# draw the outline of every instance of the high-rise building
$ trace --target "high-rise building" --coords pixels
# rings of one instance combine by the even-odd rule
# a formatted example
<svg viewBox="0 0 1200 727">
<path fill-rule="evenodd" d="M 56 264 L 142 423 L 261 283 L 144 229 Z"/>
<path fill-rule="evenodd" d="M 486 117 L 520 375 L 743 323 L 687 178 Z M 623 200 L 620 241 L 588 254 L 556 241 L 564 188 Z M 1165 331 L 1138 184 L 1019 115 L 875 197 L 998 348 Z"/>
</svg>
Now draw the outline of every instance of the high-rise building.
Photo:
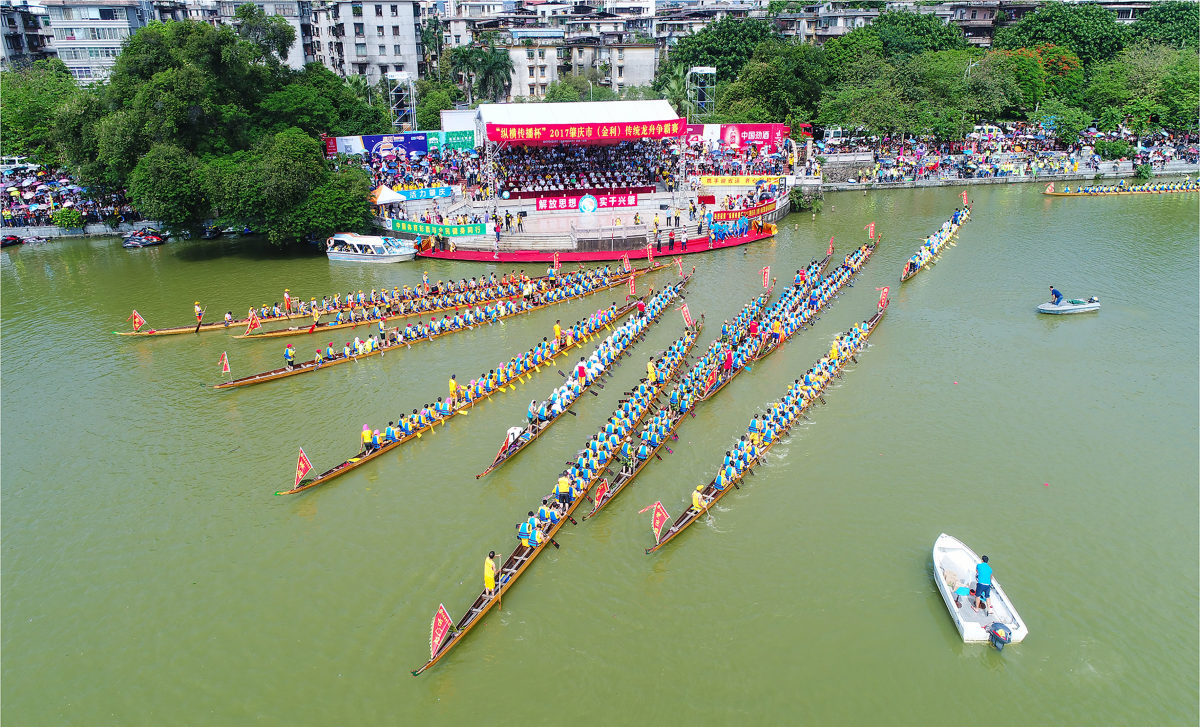
<svg viewBox="0 0 1200 727">
<path fill-rule="evenodd" d="M 134 32 L 156 18 L 151 3 L 138 0 L 105 0 L 101 2 L 86 0 L 41 0 L 47 11 L 50 35 L 57 54 L 76 78 L 85 83 L 107 78 L 124 41 Z"/>
<path fill-rule="evenodd" d="M 313 7 L 312 43 L 315 60 L 342 76 L 361 75 L 373 84 L 395 72 L 404 72 L 416 77 L 423 55 L 420 34 L 421 6 L 417 0 L 386 0 L 379 2 L 352 0 L 319 3 Z"/>
<path fill-rule="evenodd" d="M 49 31 L 45 26 L 47 10 L 44 6 L 22 0 L 0 0 L 0 32 L 3 36 L 3 41 L 0 45 L 2 52 L 0 56 L 0 67 L 7 69 L 20 68 L 38 60 L 53 57 L 55 53 Z"/>
</svg>

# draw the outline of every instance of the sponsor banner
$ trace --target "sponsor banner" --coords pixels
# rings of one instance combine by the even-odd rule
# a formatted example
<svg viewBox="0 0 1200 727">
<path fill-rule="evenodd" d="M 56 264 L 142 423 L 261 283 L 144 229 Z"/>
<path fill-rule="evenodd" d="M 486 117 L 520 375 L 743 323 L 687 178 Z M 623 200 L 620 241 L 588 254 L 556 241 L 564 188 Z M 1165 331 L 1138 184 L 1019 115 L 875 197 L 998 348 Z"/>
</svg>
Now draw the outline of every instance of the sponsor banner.
<svg viewBox="0 0 1200 727">
<path fill-rule="evenodd" d="M 486 132 L 488 140 L 508 142 L 519 144 L 538 144 L 568 142 L 613 142 L 646 138 L 678 137 L 686 131 L 686 120 L 681 118 L 672 120 L 640 123 L 595 123 L 522 125 L 488 124 Z"/>
<path fill-rule="evenodd" d="M 361 144 L 365 151 L 372 154 L 385 155 L 392 154 L 406 157 L 412 152 L 426 153 L 428 149 L 427 132 L 415 132 L 415 133 L 380 135 L 365 135 L 361 137 Z"/>
<path fill-rule="evenodd" d="M 783 178 L 778 176 L 756 175 L 741 175 L 739 176 L 700 176 L 700 182 L 701 186 L 711 187 L 718 186 L 753 186 L 761 181 L 771 184 L 777 184 Z"/>
<path fill-rule="evenodd" d="M 453 236 L 473 236 L 486 234 L 486 226 L 482 224 L 444 225 L 414 222 L 402 220 L 392 220 L 391 223 L 393 231 L 420 235 Z"/>
<path fill-rule="evenodd" d="M 728 147 L 739 149 L 752 145 L 762 146 L 768 152 L 782 150 L 784 138 L 788 137 L 790 133 L 790 128 L 783 124 L 726 124 L 721 126 L 721 141 Z"/>
<path fill-rule="evenodd" d="M 772 200 L 750 208 L 738 210 L 717 211 L 713 213 L 713 220 L 716 222 L 722 222 L 734 220 L 743 217 L 756 217 L 776 210 L 776 201 Z"/>
<path fill-rule="evenodd" d="M 338 137 L 323 136 L 322 139 L 324 143 L 326 156 L 332 156 L 338 154 Z"/>
<path fill-rule="evenodd" d="M 638 203 L 638 195 L 634 193 L 626 194 L 600 195 L 596 196 L 588 195 L 561 197 L 541 197 L 536 199 L 536 210 L 540 211 L 561 210 L 580 210 L 584 212 L 592 212 L 600 208 L 629 207 L 636 207 Z"/>
<path fill-rule="evenodd" d="M 412 189 L 404 190 L 393 190 L 407 201 L 415 200 L 430 199 L 453 196 L 453 189 L 449 186 L 439 186 L 441 187 Z"/>
<path fill-rule="evenodd" d="M 431 153 L 440 149 L 473 149 L 475 145 L 475 133 L 472 129 L 464 131 L 432 131 L 426 132 L 428 149 Z"/>
</svg>

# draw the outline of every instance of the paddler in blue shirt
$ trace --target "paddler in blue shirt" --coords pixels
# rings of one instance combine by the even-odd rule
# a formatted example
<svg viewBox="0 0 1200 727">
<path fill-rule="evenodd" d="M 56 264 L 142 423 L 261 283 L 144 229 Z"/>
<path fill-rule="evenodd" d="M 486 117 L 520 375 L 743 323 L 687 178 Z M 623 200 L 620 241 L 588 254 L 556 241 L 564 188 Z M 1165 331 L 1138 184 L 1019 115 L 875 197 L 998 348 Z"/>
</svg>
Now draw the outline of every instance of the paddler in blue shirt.
<svg viewBox="0 0 1200 727">
<path fill-rule="evenodd" d="M 1052 298 L 1051 302 L 1055 305 L 1061 305 L 1061 301 L 1063 300 L 1063 295 L 1054 286 L 1050 286 L 1050 290 Z"/>
<path fill-rule="evenodd" d="M 288 344 L 285 348 L 284 355 L 285 365 L 289 371 L 294 367 L 294 350 L 292 345 Z"/>
</svg>

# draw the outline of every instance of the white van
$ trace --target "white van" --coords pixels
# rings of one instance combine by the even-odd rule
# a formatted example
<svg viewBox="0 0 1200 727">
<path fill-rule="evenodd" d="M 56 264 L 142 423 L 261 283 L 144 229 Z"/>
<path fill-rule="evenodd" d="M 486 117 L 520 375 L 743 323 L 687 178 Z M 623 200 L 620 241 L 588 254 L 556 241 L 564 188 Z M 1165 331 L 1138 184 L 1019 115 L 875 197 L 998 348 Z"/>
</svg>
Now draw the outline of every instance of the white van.
<svg viewBox="0 0 1200 727">
<path fill-rule="evenodd" d="M 35 171 L 41 167 L 36 164 L 28 163 L 27 157 L 17 156 L 7 156 L 5 157 L 0 157 L 0 171 L 5 173 L 10 172 L 16 169 L 26 169 Z"/>
</svg>

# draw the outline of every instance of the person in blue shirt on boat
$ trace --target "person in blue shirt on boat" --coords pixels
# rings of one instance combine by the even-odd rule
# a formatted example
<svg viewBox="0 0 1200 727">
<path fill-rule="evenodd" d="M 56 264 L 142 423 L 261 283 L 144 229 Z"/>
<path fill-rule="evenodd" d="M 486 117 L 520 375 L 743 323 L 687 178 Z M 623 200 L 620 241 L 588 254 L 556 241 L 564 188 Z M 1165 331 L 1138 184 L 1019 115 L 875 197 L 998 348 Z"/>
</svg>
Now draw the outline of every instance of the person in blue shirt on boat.
<svg viewBox="0 0 1200 727">
<path fill-rule="evenodd" d="M 1060 305 L 1063 299 L 1063 295 L 1054 286 L 1050 286 L 1050 290 L 1052 298 L 1051 302 L 1055 305 Z"/>
<path fill-rule="evenodd" d="M 977 564 L 976 570 L 977 582 L 975 592 L 975 607 L 987 609 L 987 601 L 990 596 L 992 577 L 992 568 L 988 562 L 988 555 L 983 555 L 981 563 Z"/>
</svg>

